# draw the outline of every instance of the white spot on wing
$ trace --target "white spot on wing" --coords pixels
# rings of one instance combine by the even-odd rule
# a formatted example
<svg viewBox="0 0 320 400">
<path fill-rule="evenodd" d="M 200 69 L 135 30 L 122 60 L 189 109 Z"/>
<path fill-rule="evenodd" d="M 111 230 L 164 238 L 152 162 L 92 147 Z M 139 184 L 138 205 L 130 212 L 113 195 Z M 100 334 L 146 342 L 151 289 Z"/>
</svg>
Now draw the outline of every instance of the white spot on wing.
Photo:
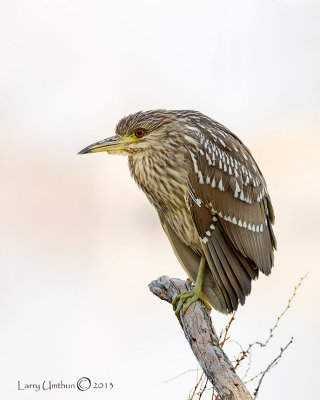
<svg viewBox="0 0 320 400">
<path fill-rule="evenodd" d="M 198 171 L 199 183 L 202 184 L 204 183 L 203 176 L 201 172 L 202 171 Z"/>
<path fill-rule="evenodd" d="M 213 133 L 211 133 L 211 134 L 215 141 L 217 140 L 217 136 Z"/>
<path fill-rule="evenodd" d="M 236 179 L 236 184 L 234 196 L 236 199 L 238 196 L 238 194 L 240 191 L 241 190 L 237 180 Z"/>
<path fill-rule="evenodd" d="M 209 165 L 212 165 L 212 163 L 211 159 L 208 154 L 207 152 L 206 154 L 206 158 L 207 160 Z"/>
<path fill-rule="evenodd" d="M 196 174 L 197 174 L 199 170 L 198 167 L 197 161 L 195 156 L 193 152 L 190 151 L 190 154 L 192 158 L 194 166 L 194 170 Z"/>
<path fill-rule="evenodd" d="M 189 194 L 194 202 L 199 206 L 197 207 L 201 207 L 201 199 L 198 199 L 196 198 L 194 193 L 192 189 L 189 189 Z"/>
<path fill-rule="evenodd" d="M 220 191 L 224 191 L 224 188 L 222 182 L 222 176 L 219 182 L 218 189 L 219 187 Z"/>
</svg>

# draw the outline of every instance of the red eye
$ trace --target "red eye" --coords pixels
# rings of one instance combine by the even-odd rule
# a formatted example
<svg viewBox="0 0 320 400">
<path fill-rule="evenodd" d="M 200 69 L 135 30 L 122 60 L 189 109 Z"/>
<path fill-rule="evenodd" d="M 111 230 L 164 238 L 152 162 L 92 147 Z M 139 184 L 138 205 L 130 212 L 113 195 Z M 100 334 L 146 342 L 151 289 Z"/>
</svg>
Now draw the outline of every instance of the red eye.
<svg viewBox="0 0 320 400">
<path fill-rule="evenodd" d="M 145 131 L 141 129 L 137 129 L 139 130 L 136 130 L 135 135 L 137 138 L 140 138 L 144 136 L 145 132 Z"/>
</svg>

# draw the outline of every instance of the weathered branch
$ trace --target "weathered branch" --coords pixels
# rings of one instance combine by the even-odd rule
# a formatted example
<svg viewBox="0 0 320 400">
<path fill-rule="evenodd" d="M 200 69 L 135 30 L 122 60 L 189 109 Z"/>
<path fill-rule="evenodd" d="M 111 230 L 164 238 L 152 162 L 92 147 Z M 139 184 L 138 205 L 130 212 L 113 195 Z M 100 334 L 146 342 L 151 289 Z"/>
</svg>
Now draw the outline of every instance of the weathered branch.
<svg viewBox="0 0 320 400">
<path fill-rule="evenodd" d="M 189 308 L 185 314 L 181 309 L 180 315 L 183 329 L 186 337 L 201 367 L 218 394 L 221 400 L 252 400 L 252 397 L 241 380 L 236 373 L 229 359 L 220 346 L 218 337 L 213 326 L 208 310 L 201 301 L 195 301 Z M 193 290 L 193 285 L 189 280 L 185 281 L 178 279 L 171 279 L 165 275 L 148 284 L 151 292 L 171 304 L 175 296 L 183 292 Z"/>
</svg>

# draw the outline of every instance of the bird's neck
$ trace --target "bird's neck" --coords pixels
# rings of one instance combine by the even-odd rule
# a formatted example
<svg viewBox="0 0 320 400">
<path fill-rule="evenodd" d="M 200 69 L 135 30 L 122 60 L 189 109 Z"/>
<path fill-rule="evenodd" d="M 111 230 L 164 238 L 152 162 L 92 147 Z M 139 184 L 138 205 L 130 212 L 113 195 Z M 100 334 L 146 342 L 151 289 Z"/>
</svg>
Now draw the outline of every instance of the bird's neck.
<svg viewBox="0 0 320 400">
<path fill-rule="evenodd" d="M 138 185 L 145 193 L 150 201 L 159 209 L 164 211 L 171 202 L 173 196 L 176 196 L 175 202 L 180 201 L 184 202 L 184 198 L 187 188 L 187 175 L 185 151 L 180 148 L 174 152 L 163 149 L 163 151 L 151 151 L 138 153 L 129 157 L 129 166 L 131 174 Z"/>
</svg>

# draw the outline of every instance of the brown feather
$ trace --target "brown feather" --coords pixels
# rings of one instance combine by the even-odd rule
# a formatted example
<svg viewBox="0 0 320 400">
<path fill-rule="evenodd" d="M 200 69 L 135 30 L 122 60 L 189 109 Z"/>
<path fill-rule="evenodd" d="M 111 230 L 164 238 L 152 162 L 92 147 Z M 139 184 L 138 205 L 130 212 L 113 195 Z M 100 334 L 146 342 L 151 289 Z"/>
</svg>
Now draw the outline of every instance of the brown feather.
<svg viewBox="0 0 320 400">
<path fill-rule="evenodd" d="M 191 156 L 191 161 L 194 165 L 194 170 L 189 171 L 189 189 L 192 194 L 189 199 L 189 208 L 195 225 L 201 238 L 205 241 L 203 247 L 211 270 L 218 280 L 220 289 L 222 284 L 230 299 L 232 309 L 237 309 L 238 298 L 243 305 L 246 296 L 251 292 L 251 279 L 257 278 L 259 269 L 266 274 L 270 273 L 273 263 L 273 253 L 276 243 L 271 225 L 274 220 L 273 210 L 264 179 L 250 152 L 237 141 L 233 135 L 224 136 L 222 147 L 219 140 L 213 140 L 211 134 L 201 129 L 200 135 L 202 144 Z M 211 236 L 206 236 L 207 231 L 212 223 L 212 217 L 215 217 L 215 229 L 211 231 Z M 209 147 L 214 155 L 213 159 L 209 153 Z M 220 134 L 215 132 L 218 139 Z M 233 151 L 238 147 L 238 152 Z"/>
</svg>

